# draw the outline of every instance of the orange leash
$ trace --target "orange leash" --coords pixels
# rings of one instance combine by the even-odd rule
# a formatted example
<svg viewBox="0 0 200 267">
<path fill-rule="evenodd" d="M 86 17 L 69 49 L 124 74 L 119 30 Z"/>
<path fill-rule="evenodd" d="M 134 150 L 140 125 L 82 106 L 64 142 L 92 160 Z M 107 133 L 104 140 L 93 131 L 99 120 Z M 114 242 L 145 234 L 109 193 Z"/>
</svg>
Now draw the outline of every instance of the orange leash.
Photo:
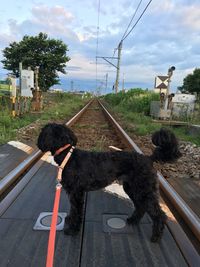
<svg viewBox="0 0 200 267">
<path fill-rule="evenodd" d="M 57 220 L 59 204 L 60 196 L 62 185 L 60 184 L 59 183 L 56 187 L 56 192 L 54 204 L 52 219 L 50 231 L 48 243 L 48 249 L 47 254 L 46 267 L 53 267 L 54 252 L 55 248 L 55 242 L 56 230 Z"/>
<path fill-rule="evenodd" d="M 47 258 L 46 263 L 46 267 L 53 267 L 53 263 L 55 247 L 56 228 L 57 222 L 58 213 L 60 197 L 61 190 L 62 186 L 60 182 L 61 182 L 62 178 L 62 172 L 70 157 L 74 149 L 74 146 L 72 146 L 72 147 L 69 152 L 68 152 L 61 165 L 61 166 L 58 167 L 58 172 L 57 177 L 58 183 L 56 186 L 56 191 L 54 203 L 52 218 L 50 230 L 48 243 Z M 59 153 L 56 153 L 56 155 L 58 154 L 68 147 L 69 147 L 68 143 L 67 145 L 60 149 L 59 148 Z"/>
</svg>

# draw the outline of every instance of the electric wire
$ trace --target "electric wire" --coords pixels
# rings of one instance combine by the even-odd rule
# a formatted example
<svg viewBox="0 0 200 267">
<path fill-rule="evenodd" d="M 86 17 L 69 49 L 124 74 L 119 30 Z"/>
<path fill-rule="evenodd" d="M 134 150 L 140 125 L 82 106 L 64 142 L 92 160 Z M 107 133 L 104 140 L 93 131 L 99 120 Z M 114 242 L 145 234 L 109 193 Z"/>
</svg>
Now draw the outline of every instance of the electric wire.
<svg viewBox="0 0 200 267">
<path fill-rule="evenodd" d="M 98 13 L 97 28 L 97 33 L 96 48 L 96 91 L 97 91 L 98 75 L 98 67 L 97 58 L 98 54 L 99 42 L 99 30 L 100 14 L 100 0 L 99 0 L 98 5 Z"/>
<path fill-rule="evenodd" d="M 141 0 L 138 5 L 134 14 L 133 15 L 131 20 L 123 36 L 118 45 L 118 50 L 120 45 L 122 46 L 123 41 L 127 38 L 136 26 L 146 11 L 152 1 L 153 0 L 150 0 L 139 17 L 135 23 L 129 31 L 127 34 L 128 28 L 129 28 L 131 23 L 132 23 L 133 19 L 135 16 L 142 2 L 142 0 Z"/>
<path fill-rule="evenodd" d="M 128 30 L 132 22 L 135 17 L 135 15 L 136 15 L 139 8 L 143 0 L 140 0 L 140 1 L 131 19 L 127 27 L 127 28 L 122 37 L 121 40 L 122 41 Z"/>
<path fill-rule="evenodd" d="M 136 26 L 146 11 L 148 7 L 153 0 L 150 0 L 146 6 L 141 14 L 135 23 L 127 34 L 123 37 L 121 41 L 124 41 L 126 39 Z"/>
<path fill-rule="evenodd" d="M 137 7 L 128 25 L 119 43 L 117 48 L 115 50 L 114 48 L 113 58 L 115 54 L 115 53 L 119 48 L 120 45 L 122 45 L 123 41 L 126 39 L 136 26 L 137 25 L 139 21 L 142 17 L 150 4 L 153 1 L 151 0 L 150 0 L 139 17 L 138 19 L 132 27 L 128 33 L 127 32 L 132 22 L 136 15 L 143 0 L 139 0 L 141 1 L 139 2 Z"/>
</svg>

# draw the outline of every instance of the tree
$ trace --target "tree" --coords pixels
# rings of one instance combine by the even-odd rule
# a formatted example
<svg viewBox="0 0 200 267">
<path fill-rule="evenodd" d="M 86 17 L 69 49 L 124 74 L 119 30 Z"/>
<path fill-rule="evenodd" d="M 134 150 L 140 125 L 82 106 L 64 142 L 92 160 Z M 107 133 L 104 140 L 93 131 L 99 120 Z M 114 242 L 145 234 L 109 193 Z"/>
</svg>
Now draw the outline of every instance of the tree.
<svg viewBox="0 0 200 267">
<path fill-rule="evenodd" d="M 33 71 L 39 65 L 39 78 L 38 82 L 39 86 L 42 91 L 46 91 L 52 86 L 59 83 L 59 79 L 58 72 L 66 73 L 65 69 L 66 63 L 71 59 L 67 56 L 68 46 L 60 40 L 52 39 L 48 38 L 47 34 L 43 33 L 39 33 L 38 36 L 29 36 L 25 35 L 21 41 L 17 43 L 17 42 L 10 43 L 9 47 L 6 47 L 3 51 L 3 55 L 5 59 L 1 61 L 3 64 L 5 69 L 11 70 L 16 77 L 19 77 L 19 63 L 22 62 L 24 68 L 32 67 L 31 68 Z"/>
<path fill-rule="evenodd" d="M 178 89 L 182 92 L 196 93 L 197 95 L 197 97 L 200 101 L 200 69 L 196 68 L 193 72 L 193 74 L 190 74 L 185 77 L 183 81 L 183 86 L 179 87 Z"/>
</svg>

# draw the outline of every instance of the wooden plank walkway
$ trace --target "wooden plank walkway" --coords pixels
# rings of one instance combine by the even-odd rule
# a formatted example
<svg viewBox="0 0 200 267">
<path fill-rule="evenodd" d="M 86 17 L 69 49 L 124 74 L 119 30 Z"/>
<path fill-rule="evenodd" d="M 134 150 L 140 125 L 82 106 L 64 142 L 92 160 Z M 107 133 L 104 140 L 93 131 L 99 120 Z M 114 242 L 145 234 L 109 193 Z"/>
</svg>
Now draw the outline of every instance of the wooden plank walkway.
<svg viewBox="0 0 200 267">
<path fill-rule="evenodd" d="M 107 219 L 118 216 L 124 218 L 130 214 L 133 209 L 132 205 L 118 184 L 114 184 L 104 190 L 89 192 L 87 196 L 85 219 L 83 228 L 83 232 L 74 237 L 64 235 L 62 231 L 57 231 L 54 267 L 91 267 L 96 266 L 100 267 L 137 266 L 187 266 L 184 259 L 170 233 L 166 228 L 161 244 L 154 244 L 150 242 L 151 230 L 151 221 L 146 215 L 138 227 L 127 227 L 125 231 L 120 233 L 118 230 L 113 232 L 107 225 Z M 36 220 L 41 212 L 51 212 L 53 206 L 55 187 L 56 167 L 51 164 L 49 159 L 49 162 L 45 162 L 26 187 L 4 214 L 0 217 L 0 267 L 17 266 L 28 267 L 32 266 L 43 267 L 45 266 L 48 237 L 49 231 L 39 231 L 33 230 Z M 62 191 L 59 212 L 69 212 L 69 203 L 64 191 Z"/>
</svg>

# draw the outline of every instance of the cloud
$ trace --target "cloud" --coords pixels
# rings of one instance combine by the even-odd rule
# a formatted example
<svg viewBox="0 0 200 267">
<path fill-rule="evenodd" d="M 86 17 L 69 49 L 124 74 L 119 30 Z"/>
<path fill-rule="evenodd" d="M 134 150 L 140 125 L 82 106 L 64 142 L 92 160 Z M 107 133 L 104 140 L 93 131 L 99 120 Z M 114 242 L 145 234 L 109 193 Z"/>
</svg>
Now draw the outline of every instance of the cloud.
<svg viewBox="0 0 200 267">
<path fill-rule="evenodd" d="M 76 54 L 73 55 L 71 59 L 68 63 L 66 69 L 67 72 L 69 77 L 78 78 L 84 78 L 96 79 L 96 76 L 95 67 L 93 63 L 90 58 L 86 57 L 81 54 L 76 53 Z M 101 67 L 100 66 L 99 71 L 101 71 Z M 79 66 L 77 67 L 75 69 L 75 66 Z"/>
<path fill-rule="evenodd" d="M 17 19 L 9 19 L 8 24 L 9 32 L 0 34 L 1 42 L 0 48 L 12 41 L 19 41 L 25 34 L 32 35 L 36 35 L 40 32 L 46 32 L 50 38 L 57 38 L 62 40 L 68 45 L 69 51 L 68 53 L 71 59 L 66 68 L 67 76 L 83 79 L 96 79 L 96 66 L 90 62 L 95 62 L 96 55 L 101 56 L 112 56 L 114 50 L 118 45 L 137 6 L 140 1 L 122 0 L 108 1 L 105 5 L 101 0 L 98 46 L 97 52 L 97 15 L 98 1 L 94 0 L 89 0 L 64 3 L 64 1 L 56 1 L 61 4 L 49 6 L 53 1 L 49 0 L 49 4 L 38 4 L 30 8 L 31 15 L 20 21 Z M 198 67 L 200 60 L 199 48 L 200 44 L 200 7 L 199 0 L 193 0 L 192 3 L 188 0 L 154 0 L 151 4 L 138 24 L 123 43 L 121 62 L 121 78 L 124 71 L 127 82 L 138 82 L 138 84 L 153 84 L 154 77 L 159 74 L 166 74 L 168 67 L 174 64 L 177 68 L 173 78 L 173 82 L 179 85 L 183 79 L 186 73 L 194 67 Z M 98 74 L 101 78 L 107 72 L 109 72 L 109 79 L 115 80 L 115 69 L 107 64 L 98 64 Z M 141 13 L 148 1 L 145 0 L 132 24 L 132 26 Z M 98 59 L 98 63 L 105 63 L 102 59 Z"/>
<path fill-rule="evenodd" d="M 0 49 L 4 49 L 8 44 L 16 40 L 14 35 L 5 33 L 1 33 L 0 36 L 0 41 L 1 39 L 0 44 Z"/>
<path fill-rule="evenodd" d="M 45 23 L 54 25 L 60 23 L 71 23 L 74 19 L 74 17 L 71 12 L 70 12 L 66 10 L 61 6 L 47 7 L 49 6 L 43 5 L 37 5 L 32 8 L 32 13 L 33 17 L 37 20 L 39 20 L 43 23 L 41 24 Z"/>
<path fill-rule="evenodd" d="M 12 36 L 15 35 L 17 40 L 21 39 L 25 35 L 36 35 L 40 32 L 45 32 L 49 35 L 54 37 L 61 38 L 69 39 L 73 41 L 79 42 L 79 36 L 67 25 L 71 25 L 74 19 L 74 17 L 70 12 L 66 10 L 61 6 L 49 7 L 45 5 L 37 5 L 32 8 L 31 12 L 32 16 L 28 19 L 21 22 L 17 22 L 16 20 L 12 19 L 8 20 L 9 31 Z"/>
<path fill-rule="evenodd" d="M 187 27 L 191 30 L 197 31 L 196 30 L 200 31 L 200 4 L 196 4 L 198 5 L 192 5 L 188 7 L 188 6 L 184 8 L 183 9 L 181 14 L 182 24 Z"/>
<path fill-rule="evenodd" d="M 66 71 L 79 71 L 83 68 L 76 66 L 67 66 L 66 69 Z"/>
</svg>

